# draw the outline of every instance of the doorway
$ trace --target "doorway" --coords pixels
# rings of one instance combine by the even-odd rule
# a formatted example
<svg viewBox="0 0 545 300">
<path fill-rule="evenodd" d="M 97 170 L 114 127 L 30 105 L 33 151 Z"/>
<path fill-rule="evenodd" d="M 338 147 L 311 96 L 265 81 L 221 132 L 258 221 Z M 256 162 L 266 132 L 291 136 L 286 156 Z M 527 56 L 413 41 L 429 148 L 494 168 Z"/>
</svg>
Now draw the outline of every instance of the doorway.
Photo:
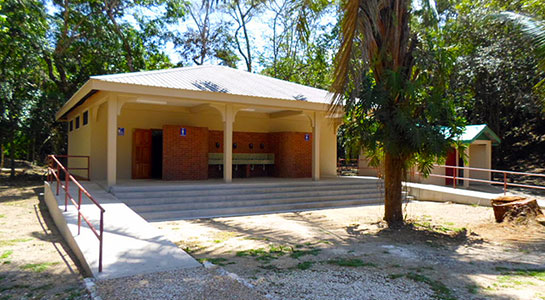
<svg viewBox="0 0 545 300">
<path fill-rule="evenodd" d="M 151 178 L 156 179 L 162 179 L 163 152 L 163 131 L 160 129 L 152 129 L 151 144 Z"/>
</svg>

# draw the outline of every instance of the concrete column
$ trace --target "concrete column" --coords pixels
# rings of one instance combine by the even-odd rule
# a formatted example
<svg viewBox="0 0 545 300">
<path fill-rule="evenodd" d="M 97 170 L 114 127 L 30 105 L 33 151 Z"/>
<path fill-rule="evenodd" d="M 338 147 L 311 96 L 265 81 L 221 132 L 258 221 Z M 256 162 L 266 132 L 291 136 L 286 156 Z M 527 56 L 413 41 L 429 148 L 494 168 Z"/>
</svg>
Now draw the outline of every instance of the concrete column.
<svg viewBox="0 0 545 300">
<path fill-rule="evenodd" d="M 465 156 L 467 159 L 467 163 L 464 164 L 465 167 L 470 167 L 470 163 L 469 158 L 470 160 L 469 151 L 470 144 L 469 146 L 468 144 L 464 151 L 465 155 Z M 464 178 L 470 178 L 470 170 L 464 170 Z M 467 188 L 469 187 L 470 183 L 468 180 L 464 180 L 464 184 L 463 186 Z"/>
<path fill-rule="evenodd" d="M 234 118 L 233 107 L 230 105 L 226 105 L 224 115 L 224 131 L 223 129 L 224 137 L 224 154 L 223 158 L 224 182 L 228 183 L 232 181 L 232 167 L 233 145 L 232 147 L 233 141 L 233 126 Z"/>
<path fill-rule="evenodd" d="M 492 167 L 491 160 L 492 162 L 492 143 L 491 141 L 487 141 L 486 144 L 486 157 L 487 163 L 486 165 L 488 169 L 491 169 Z M 491 174 L 493 173 L 488 172 L 488 180 L 490 180 L 492 179 Z"/>
<path fill-rule="evenodd" d="M 314 112 L 313 115 L 313 122 L 312 145 L 312 177 L 314 181 L 320 180 L 320 145 L 321 125 L 321 121 L 320 117 L 318 113 Z"/>
<path fill-rule="evenodd" d="M 114 186 L 116 184 L 117 170 L 116 172 L 117 162 L 117 116 L 118 112 L 117 107 L 117 97 L 110 97 L 107 101 L 107 141 L 106 145 L 107 153 L 107 183 L 108 187 Z"/>
</svg>

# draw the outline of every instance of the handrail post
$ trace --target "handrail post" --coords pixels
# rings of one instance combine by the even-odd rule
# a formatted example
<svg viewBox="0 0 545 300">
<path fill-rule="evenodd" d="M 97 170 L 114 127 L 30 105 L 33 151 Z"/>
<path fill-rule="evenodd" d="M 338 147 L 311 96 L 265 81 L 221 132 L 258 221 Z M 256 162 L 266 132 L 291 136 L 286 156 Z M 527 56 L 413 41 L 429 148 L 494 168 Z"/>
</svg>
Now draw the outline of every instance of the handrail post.
<svg viewBox="0 0 545 300">
<path fill-rule="evenodd" d="M 99 266 L 98 268 L 99 272 L 102 272 L 102 266 L 103 248 L 103 222 L 104 214 L 103 210 L 100 210 L 100 231 L 99 250 Z"/>
<path fill-rule="evenodd" d="M 457 168 L 453 168 L 453 187 L 456 188 L 456 178 Z"/>
<path fill-rule="evenodd" d="M 504 195 L 506 194 L 507 190 L 507 173 L 505 172 L 503 172 L 504 176 Z"/>
<path fill-rule="evenodd" d="M 81 221 L 81 212 L 82 194 L 82 190 L 78 188 L 78 222 L 78 235 L 80 235 Z"/>
<path fill-rule="evenodd" d="M 69 175 L 67 170 L 65 170 L 65 213 L 67 210 L 68 199 L 69 191 Z"/>
<path fill-rule="evenodd" d="M 58 177 L 57 179 L 56 177 L 57 181 L 56 193 L 57 197 L 59 195 L 60 181 L 60 167 L 58 163 L 57 165 L 57 169 L 56 173 Z"/>
</svg>

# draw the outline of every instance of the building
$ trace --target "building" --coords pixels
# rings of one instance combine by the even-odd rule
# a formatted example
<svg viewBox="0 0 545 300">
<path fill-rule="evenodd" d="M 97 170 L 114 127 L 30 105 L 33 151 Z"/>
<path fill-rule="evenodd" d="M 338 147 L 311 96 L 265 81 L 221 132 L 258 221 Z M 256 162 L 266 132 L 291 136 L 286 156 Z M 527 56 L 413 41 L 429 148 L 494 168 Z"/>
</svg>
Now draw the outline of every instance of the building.
<svg viewBox="0 0 545 300">
<path fill-rule="evenodd" d="M 472 168 L 491 169 L 492 157 L 492 147 L 498 145 L 501 141 L 499 137 L 484 123 L 479 125 L 468 125 L 459 139 L 462 143 L 466 144 L 465 153 L 465 159 L 467 166 Z M 472 170 L 459 170 L 456 177 L 460 178 L 467 177 L 477 179 L 491 180 L 491 172 Z M 425 178 L 418 176 L 413 176 L 412 181 L 440 185 L 453 185 L 453 179 L 432 176 Z M 447 166 L 455 166 L 464 167 L 464 157 L 453 148 L 448 154 L 445 164 Z M 377 169 L 368 166 L 366 158 L 361 154 L 359 162 L 359 169 L 358 174 L 364 176 L 377 176 Z M 431 174 L 450 176 L 454 176 L 454 168 L 434 167 Z M 462 184 L 467 187 L 471 182 L 460 180 L 456 184 Z"/>
<path fill-rule="evenodd" d="M 262 176 L 296 178 L 311 177 L 315 180 L 329 176 L 336 176 L 336 133 L 340 121 L 329 117 L 327 113 L 330 96 L 326 91 L 222 66 L 197 66 L 163 70 L 99 76 L 93 76 L 66 102 L 56 115 L 56 119 L 68 123 L 68 155 L 89 156 L 89 176 L 91 180 L 104 182 L 110 187 L 120 180 L 140 179 L 181 180 L 205 180 L 209 178 L 220 178 L 229 183 L 233 177 L 255 177 Z M 83 159 L 71 158 L 68 165 L 73 168 L 82 167 Z M 72 170 L 77 175 L 82 170 Z"/>
</svg>

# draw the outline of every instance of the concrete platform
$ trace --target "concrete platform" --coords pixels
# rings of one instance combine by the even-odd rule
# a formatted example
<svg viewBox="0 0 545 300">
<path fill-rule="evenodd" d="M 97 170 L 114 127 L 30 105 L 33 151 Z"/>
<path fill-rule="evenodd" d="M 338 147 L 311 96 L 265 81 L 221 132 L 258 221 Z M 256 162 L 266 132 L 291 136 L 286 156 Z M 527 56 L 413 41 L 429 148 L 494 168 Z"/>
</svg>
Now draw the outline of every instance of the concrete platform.
<svg viewBox="0 0 545 300">
<path fill-rule="evenodd" d="M 451 202 L 465 204 L 474 204 L 484 206 L 491 206 L 491 200 L 504 195 L 501 189 L 494 189 L 493 187 L 487 190 L 493 191 L 496 190 L 501 192 L 485 192 L 465 189 L 463 188 L 455 188 L 443 186 L 407 182 L 406 184 L 409 190 L 409 194 L 418 200 L 425 201 Z M 545 200 L 537 199 L 538 204 L 541 208 L 545 208 Z M 515 195 L 508 192 L 507 195 Z M 481 187 L 479 187 L 480 190 L 485 190 Z"/>
<path fill-rule="evenodd" d="M 64 194 L 62 189 L 58 196 L 55 196 L 55 182 L 52 187 L 46 182 L 44 186 L 44 195 L 50 212 L 63 236 L 79 260 L 85 272 L 100 280 L 116 278 L 140 274 L 186 268 L 202 267 L 203 266 L 169 240 L 158 230 L 129 208 L 99 186 L 91 182 L 83 182 L 85 187 L 91 194 L 105 209 L 104 220 L 103 272 L 98 272 L 99 245 L 98 240 L 86 223 L 82 220 L 81 232 L 78 236 L 77 219 L 77 211 L 74 205 L 68 204 L 68 210 L 64 213 Z M 98 230 L 99 226 L 100 210 L 87 199 L 82 206 L 82 212 Z M 71 187 L 70 192 L 74 198 L 78 196 L 77 189 Z"/>
</svg>

